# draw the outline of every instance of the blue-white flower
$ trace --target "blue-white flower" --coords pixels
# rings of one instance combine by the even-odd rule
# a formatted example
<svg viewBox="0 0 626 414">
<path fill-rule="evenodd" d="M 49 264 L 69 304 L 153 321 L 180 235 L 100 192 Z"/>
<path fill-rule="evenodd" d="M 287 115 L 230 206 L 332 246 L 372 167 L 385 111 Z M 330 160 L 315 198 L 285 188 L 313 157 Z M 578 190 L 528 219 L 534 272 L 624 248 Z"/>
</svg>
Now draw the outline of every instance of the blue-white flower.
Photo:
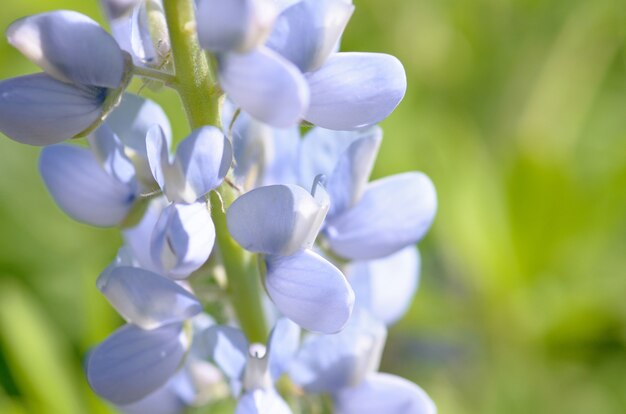
<svg viewBox="0 0 626 414">
<path fill-rule="evenodd" d="M 115 134 L 110 129 L 103 127 L 90 139 L 92 150 L 64 143 L 47 147 L 42 150 L 39 165 L 40 172 L 46 187 L 60 208 L 74 219 L 92 225 L 105 227 L 117 225 L 125 219 L 139 195 L 133 165 L 125 155 L 123 146 Z"/>
<path fill-rule="evenodd" d="M 351 130 L 374 124 L 387 117 L 402 99 L 406 88 L 406 77 L 401 63 L 394 57 L 382 54 L 356 53 L 336 53 L 338 42 L 354 8 L 349 0 L 302 0 L 283 5 L 267 41 L 263 44 L 264 36 L 255 31 L 253 22 L 261 15 L 258 0 L 245 0 L 225 3 L 212 0 L 201 0 L 197 19 L 200 43 L 206 48 L 218 54 L 220 82 L 230 99 L 254 117 L 275 127 L 291 127 L 303 119 L 323 127 L 340 130 Z M 218 35 L 218 30 L 211 30 L 211 13 L 215 16 L 225 15 L 250 16 L 254 17 L 228 20 L 231 34 L 226 40 Z M 241 42 L 249 37 L 253 38 L 254 42 Z"/>
<path fill-rule="evenodd" d="M 232 162 L 232 149 L 229 141 L 219 128 L 207 126 L 196 129 L 178 145 L 175 157 L 170 157 L 167 137 L 161 127 L 157 125 L 149 130 L 146 139 L 146 143 L 148 159 L 153 176 L 166 197 L 172 202 L 181 203 L 193 203 L 220 185 L 227 173 Z"/>
<path fill-rule="evenodd" d="M 113 38 L 91 19 L 79 13 L 68 11 L 57 11 L 30 16 L 16 21 L 7 29 L 7 36 L 10 43 L 46 72 L 0 81 L 0 131 L 16 141 L 33 145 L 47 145 L 57 143 L 76 136 L 84 132 L 106 115 L 105 101 L 112 91 L 121 87 L 125 78 L 126 64 L 124 54 Z"/>
<path fill-rule="evenodd" d="M 355 311 L 354 316 L 346 328 L 338 334 L 321 336 L 313 335 L 306 338 L 288 370 L 291 379 L 307 392 L 312 394 L 325 393 L 332 396 L 336 412 L 342 414 L 376 414 L 380 413 L 399 414 L 436 414 L 436 408 L 433 402 L 421 388 L 406 380 L 396 376 L 377 372 L 386 336 L 385 326 L 369 316 L 364 310 Z"/>
<path fill-rule="evenodd" d="M 367 130 L 345 133 L 315 128 L 305 137 L 301 147 L 300 170 L 303 182 L 313 175 L 324 174 L 327 178 L 326 184 L 331 202 L 331 208 L 328 214 L 323 232 L 329 245 L 333 252 L 348 259 L 365 260 L 382 258 L 418 242 L 425 234 L 434 220 L 437 204 L 435 189 L 431 181 L 426 175 L 416 172 L 403 173 L 373 181 L 368 181 L 382 137 L 382 131 L 376 127 Z"/>
<path fill-rule="evenodd" d="M 300 343 L 300 328 L 286 319 L 279 319 L 269 337 L 267 347 L 261 344 L 250 344 L 242 332 L 238 329 L 226 326 L 214 326 L 208 329 L 205 336 L 211 358 L 231 381 L 231 387 L 235 396 L 239 396 L 241 388 L 244 394 L 240 395 L 235 414 L 291 414 L 291 410 L 274 388 L 274 384 L 286 370 Z"/>
<path fill-rule="evenodd" d="M 204 264 L 211 254 L 215 240 L 215 229 L 206 203 L 200 202 L 189 204 L 168 203 L 165 199 L 160 197 L 152 201 L 148 207 L 142 219 L 135 227 L 124 230 L 124 239 L 133 256 L 141 267 L 176 280 L 184 279 Z"/>
<path fill-rule="evenodd" d="M 270 297 L 281 313 L 308 330 L 327 333 L 337 332 L 348 322 L 354 302 L 354 293 L 342 273 L 333 265 L 311 249 L 314 243 L 329 206 L 328 196 L 322 186 L 315 184 L 312 195 L 301 187 L 293 185 L 274 185 L 257 188 L 241 196 L 232 204 L 227 212 L 228 229 L 234 239 L 247 250 L 264 255 L 266 267 L 265 287 Z"/>
</svg>

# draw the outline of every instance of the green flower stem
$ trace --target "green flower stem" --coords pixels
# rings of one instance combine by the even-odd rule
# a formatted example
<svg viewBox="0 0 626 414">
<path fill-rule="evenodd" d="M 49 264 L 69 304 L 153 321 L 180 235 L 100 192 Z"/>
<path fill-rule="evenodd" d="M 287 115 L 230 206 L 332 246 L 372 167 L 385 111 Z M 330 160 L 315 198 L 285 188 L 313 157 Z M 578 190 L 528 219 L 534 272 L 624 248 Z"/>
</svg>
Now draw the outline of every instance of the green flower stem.
<svg viewBox="0 0 626 414">
<path fill-rule="evenodd" d="M 133 69 L 133 73 L 134 75 L 153 80 L 161 81 L 162 82 L 169 86 L 175 86 L 177 82 L 176 76 L 157 70 L 143 67 L 135 66 Z"/>
<path fill-rule="evenodd" d="M 223 94 L 216 81 L 214 58 L 201 49 L 198 42 L 196 32 L 193 0 L 163 0 L 164 7 L 170 38 L 176 76 L 175 87 L 179 93 L 187 114 L 192 129 L 207 125 L 222 127 L 220 113 Z M 237 195 L 234 189 L 224 183 L 218 190 L 210 195 L 211 214 L 216 230 L 216 241 L 228 279 L 228 294 L 241 327 L 250 342 L 266 342 L 268 330 L 261 300 L 261 289 L 260 278 L 254 256 L 241 248 L 231 237 L 227 227 L 225 209 L 233 202 Z"/>
</svg>

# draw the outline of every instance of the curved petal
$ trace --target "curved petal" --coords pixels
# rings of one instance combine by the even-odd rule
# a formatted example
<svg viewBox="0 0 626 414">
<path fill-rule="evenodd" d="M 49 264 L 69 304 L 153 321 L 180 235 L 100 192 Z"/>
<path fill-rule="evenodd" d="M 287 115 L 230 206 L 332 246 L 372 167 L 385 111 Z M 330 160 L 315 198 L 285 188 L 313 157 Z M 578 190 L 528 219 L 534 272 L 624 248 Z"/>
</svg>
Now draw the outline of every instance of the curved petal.
<svg viewBox="0 0 626 414">
<path fill-rule="evenodd" d="M 124 72 L 125 64 L 122 52 L 116 41 L 94 21 L 88 17 L 76 12 L 63 10 L 39 14 L 23 18 L 11 24 L 7 30 L 7 38 L 11 44 L 50 75 L 62 81 L 108 88 L 116 88 L 120 86 Z"/>
<path fill-rule="evenodd" d="M 181 191 L 181 199 L 188 203 L 192 203 L 220 185 L 230 168 L 232 161 L 232 148 L 230 142 L 219 128 L 211 126 L 206 126 L 193 131 L 191 135 L 178 145 L 175 162 L 183 173 L 185 185 L 192 191 Z"/>
<path fill-rule="evenodd" d="M 335 408 L 339 414 L 368 414 L 391 413 L 414 414 L 436 414 L 437 410 L 435 404 L 425 392 L 415 384 L 400 377 L 388 374 L 377 373 L 371 375 L 357 387 L 341 389 L 335 396 Z"/>
<path fill-rule="evenodd" d="M 356 298 L 356 306 L 364 307 L 375 317 L 388 325 L 393 324 L 405 314 L 411 303 L 416 292 L 419 280 L 420 258 L 418 251 L 414 246 L 409 246 L 383 259 L 353 263 L 347 273 L 348 279 L 355 292 Z"/>
<path fill-rule="evenodd" d="M 301 330 L 299 326 L 286 318 L 281 318 L 276 323 L 270 335 L 267 348 L 269 369 L 272 379 L 275 381 L 285 372 L 289 363 L 290 363 L 299 347 Z"/>
<path fill-rule="evenodd" d="M 100 3 L 106 14 L 109 19 L 113 19 L 118 18 L 131 12 L 133 8 L 139 4 L 143 0 L 100 0 Z"/>
<path fill-rule="evenodd" d="M 270 256 L 266 257 L 267 267 L 267 273 L 265 283 L 268 294 L 279 310 L 287 317 L 306 329 L 311 331 L 327 333 L 334 333 L 340 331 L 349 320 L 354 302 L 354 292 L 341 272 L 329 262 L 317 254 L 305 249 L 290 256 Z"/>
<path fill-rule="evenodd" d="M 102 113 L 102 105 L 106 96 L 106 90 L 100 88 L 74 85 L 60 82 L 42 73 L 14 78 L 0 82 L 0 131 L 12 139 L 25 144 L 41 146 L 55 144 L 74 137 L 84 131 L 98 120 Z"/>
<path fill-rule="evenodd" d="M 152 175 L 155 181 L 167 196 L 168 181 L 171 182 L 174 175 L 182 175 L 177 171 L 169 172 L 173 169 L 170 164 L 170 158 L 168 144 L 164 131 L 160 126 L 155 124 L 148 131 L 146 137 L 146 150 L 147 158 Z M 182 181 L 182 177 L 177 177 L 178 181 Z M 168 172 L 171 178 L 168 180 Z"/>
<path fill-rule="evenodd" d="M 303 138 L 300 149 L 298 168 L 299 174 L 299 182 L 303 185 L 307 185 L 313 181 L 315 177 L 321 174 L 329 177 L 350 146 L 356 141 L 361 140 L 366 140 L 370 142 L 378 142 L 382 140 L 382 129 L 377 126 L 373 127 L 354 131 L 338 131 L 326 129 L 318 127 L 311 129 Z M 364 168 L 363 174 L 369 176 L 369 170 Z M 336 210 L 332 205 L 331 209 Z"/>
<path fill-rule="evenodd" d="M 46 187 L 56 202 L 63 211 L 74 219 L 85 223 L 104 227 L 116 225 L 124 219 L 130 210 L 136 197 L 132 187 L 118 181 L 104 171 L 92 153 L 88 149 L 67 145 L 58 145 L 44 148 L 39 161 L 39 169 Z"/>
<path fill-rule="evenodd" d="M 120 182 L 129 183 L 133 182 L 135 178 L 135 171 L 132 163 L 128 158 L 125 153 L 124 147 L 118 137 L 108 125 L 103 124 L 91 135 L 88 137 L 90 144 L 92 150 L 102 165 L 105 171 L 110 175 L 114 177 Z"/>
<path fill-rule="evenodd" d="M 268 389 L 259 389 L 246 392 L 239 400 L 234 414 L 292 414 L 292 411 L 279 394 L 272 388 Z"/>
<path fill-rule="evenodd" d="M 230 380 L 241 380 L 245 369 L 248 353 L 248 342 L 243 332 L 238 329 L 229 326 L 215 325 L 205 331 L 204 336 L 211 359 L 224 373 Z"/>
<path fill-rule="evenodd" d="M 273 0 L 232 0 L 228 1 L 216 0 L 198 0 L 196 18 L 198 30 L 198 38 L 202 48 L 215 52 L 230 52 L 234 51 L 245 52 L 261 44 L 269 33 L 276 17 L 277 11 Z"/>
<path fill-rule="evenodd" d="M 323 222 L 328 206 L 318 203 L 307 191 L 300 187 L 291 185 L 274 185 L 255 189 L 241 196 L 233 202 L 227 212 L 227 222 L 229 231 L 234 239 L 247 250 L 260 253 L 289 255 L 300 249 L 310 247 L 313 243 Z"/>
<path fill-rule="evenodd" d="M 311 335 L 304 342 L 289 368 L 289 377 L 306 391 L 310 393 L 334 393 L 343 388 L 359 384 L 369 374 L 378 370 L 386 337 L 386 329 L 384 325 L 372 318 L 365 311 L 355 308 L 353 315 L 349 323 L 340 333 L 333 335 Z"/>
<path fill-rule="evenodd" d="M 181 322 L 194 316 L 202 311 L 202 306 L 192 294 L 171 280 L 146 270 L 138 268 L 123 266 L 114 269 L 102 275 L 98 280 L 98 287 L 105 297 L 124 318 L 128 322 L 136 325 L 144 329 L 154 329 L 172 323 Z"/>
<path fill-rule="evenodd" d="M 136 402 L 118 407 L 125 414 L 183 414 L 189 406 L 188 395 L 192 395 L 197 393 L 195 384 L 186 369 L 181 370 L 164 385 L 144 398 Z"/>
<path fill-rule="evenodd" d="M 375 259 L 387 256 L 403 248 L 416 243 L 423 237 L 434 220 L 437 204 L 435 189 L 430 179 L 425 174 L 413 172 L 396 175 L 372 182 L 367 187 L 359 203 L 349 210 L 328 222 L 325 232 L 332 250 L 343 257 L 361 260 Z"/>
<path fill-rule="evenodd" d="M 215 228 L 205 203 L 185 204 L 172 204 L 164 209 L 153 231 L 151 243 L 151 254 L 153 262 L 159 265 L 162 274 L 174 279 L 184 279 L 204 264 L 209 257 L 215 241 Z"/>
<path fill-rule="evenodd" d="M 319 68 L 334 50 L 354 10 L 354 6 L 344 0 L 303 0 L 293 5 L 282 12 L 276 22 L 266 45 L 288 59 L 303 72 L 313 71 Z"/>
<path fill-rule="evenodd" d="M 123 229 L 123 237 L 126 244 L 130 249 L 132 253 L 132 257 L 136 260 L 140 267 L 153 272 L 159 273 L 161 268 L 152 260 L 150 243 L 152 239 L 152 235 L 158 221 L 163 211 L 168 205 L 167 200 L 163 197 L 159 197 L 151 200 L 140 222 L 135 227 Z"/>
<path fill-rule="evenodd" d="M 118 405 L 130 404 L 143 398 L 163 385 L 173 376 L 182 363 L 188 344 L 188 340 L 181 324 L 171 324 L 154 330 L 143 330 L 133 325 L 126 325 L 119 329 L 93 350 L 87 363 L 87 378 L 93 390 L 102 397 Z"/>
<path fill-rule="evenodd" d="M 311 97 L 309 109 L 305 116 L 306 120 L 321 127 L 337 130 L 352 130 L 376 124 L 390 115 L 403 98 L 406 90 L 406 75 L 402 64 L 394 56 L 372 53 L 336 53 L 318 70 L 307 75 L 311 93 Z"/>
<path fill-rule="evenodd" d="M 309 91 L 306 81 L 298 69 L 285 59 L 269 49 L 262 47 L 245 54 L 225 54 L 220 59 L 220 83 L 230 98 L 244 110 L 257 119 L 274 127 L 285 128 L 294 126 L 303 118 L 309 103 Z"/>
</svg>

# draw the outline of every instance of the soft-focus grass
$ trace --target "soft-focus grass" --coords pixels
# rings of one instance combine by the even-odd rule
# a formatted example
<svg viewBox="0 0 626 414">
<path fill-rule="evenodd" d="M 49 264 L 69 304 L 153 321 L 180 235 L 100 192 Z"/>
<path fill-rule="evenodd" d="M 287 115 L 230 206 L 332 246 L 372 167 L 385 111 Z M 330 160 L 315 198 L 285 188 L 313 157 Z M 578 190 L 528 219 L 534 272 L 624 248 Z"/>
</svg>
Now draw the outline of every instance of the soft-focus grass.
<svg viewBox="0 0 626 414">
<path fill-rule="evenodd" d="M 437 402 L 441 413 L 626 413 L 626 157 L 626 3 L 620 0 L 360 0 L 344 39 L 344 49 L 395 53 L 406 65 L 410 90 L 396 113 L 384 123 L 385 139 L 375 173 L 379 176 L 415 169 L 428 172 L 438 187 L 440 207 L 436 223 L 421 247 L 424 263 L 422 287 L 408 316 L 391 330 L 383 369 L 407 376 L 423 386 Z M 108 335 L 120 321 L 95 289 L 95 279 L 114 254 L 120 241 L 115 230 L 98 230 L 71 221 L 57 209 L 43 188 L 36 169 L 38 150 L 1 139 L 0 154 L 0 413 L 57 413 L 108 412 L 87 389 L 80 365 L 87 349 Z M 59 8 L 73 9 L 101 18 L 94 1 L 23 1 L 2 3 L 0 28 L 23 15 Z M 4 42 L 0 42 L 0 77 L 7 78 L 36 70 Z M 176 98 L 170 94 L 159 98 L 173 116 L 176 133 L 186 133 Z"/>
</svg>

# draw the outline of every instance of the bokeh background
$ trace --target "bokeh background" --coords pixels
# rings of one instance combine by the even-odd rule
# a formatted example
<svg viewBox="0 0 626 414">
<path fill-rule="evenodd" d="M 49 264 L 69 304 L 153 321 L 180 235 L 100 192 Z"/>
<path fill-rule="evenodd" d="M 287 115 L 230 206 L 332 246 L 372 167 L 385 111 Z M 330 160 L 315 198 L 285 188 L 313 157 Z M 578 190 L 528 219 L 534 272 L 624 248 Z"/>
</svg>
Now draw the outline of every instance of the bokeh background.
<svg viewBox="0 0 626 414">
<path fill-rule="evenodd" d="M 344 49 L 393 53 L 405 63 L 410 87 L 400 108 L 384 124 L 385 136 L 375 176 L 420 169 L 430 175 L 438 188 L 440 207 L 436 223 L 420 247 L 424 261 L 421 288 L 407 317 L 391 329 L 382 369 L 411 378 L 430 393 L 442 414 L 586 413 L 623 414 L 626 410 L 626 48 L 626 1 L 615 0 L 356 0 L 357 9 L 344 37 Z M 38 150 L 0 138 L 0 413 L 112 413 L 88 389 L 81 368 L 83 354 L 122 323 L 95 288 L 95 278 L 114 256 L 120 242 L 119 233 L 78 224 L 64 216 L 48 196 L 37 173 Z M 60 8 L 77 10 L 103 21 L 95 0 L 24 0 L 1 2 L 0 28 L 25 15 Z M 2 39 L 0 43 L 0 79 L 37 71 Z M 175 95 L 166 93 L 156 96 L 169 112 L 179 138 L 188 132 Z"/>
</svg>

